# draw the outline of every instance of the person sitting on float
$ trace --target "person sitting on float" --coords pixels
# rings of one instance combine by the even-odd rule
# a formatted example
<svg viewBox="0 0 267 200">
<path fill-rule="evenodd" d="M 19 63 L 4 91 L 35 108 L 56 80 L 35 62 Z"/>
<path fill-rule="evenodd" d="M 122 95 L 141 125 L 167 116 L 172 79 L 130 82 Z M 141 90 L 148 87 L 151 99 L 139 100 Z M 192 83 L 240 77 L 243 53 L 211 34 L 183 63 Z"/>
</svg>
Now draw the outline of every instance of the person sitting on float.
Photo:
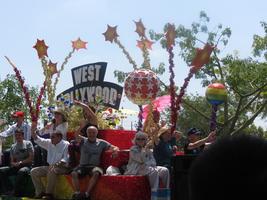
<svg viewBox="0 0 267 200">
<path fill-rule="evenodd" d="M 75 132 L 76 141 L 80 143 L 80 152 L 81 150 L 80 159 L 79 165 L 71 172 L 74 189 L 73 199 L 90 199 L 90 194 L 93 188 L 96 184 L 100 176 L 103 175 L 103 169 L 99 167 L 100 163 L 101 155 L 103 151 L 111 150 L 113 156 L 117 156 L 119 148 L 115 146 L 104 140 L 97 138 L 98 130 L 95 126 L 89 126 L 87 129 L 87 137 L 81 136 L 79 132 Z M 81 193 L 80 188 L 79 181 L 79 177 L 82 177 L 86 175 L 90 175 L 91 177 L 89 184 L 85 193 Z"/>
<path fill-rule="evenodd" d="M 170 180 L 169 170 L 165 167 L 157 166 L 156 163 L 155 159 L 152 152 L 149 148 L 146 147 L 148 138 L 147 134 L 143 132 L 140 131 L 135 134 L 135 136 L 133 140 L 134 145 L 130 148 L 130 152 L 129 161 L 127 167 L 127 168 L 124 174 L 127 175 L 144 175 L 148 176 L 150 184 L 151 190 L 151 197 L 152 199 L 157 198 L 157 192 L 159 188 L 159 180 L 161 179 L 164 188 L 169 188 L 169 184 Z"/>
<path fill-rule="evenodd" d="M 184 146 L 184 153 L 186 154 L 190 154 L 197 155 L 203 151 L 205 147 L 206 144 L 209 144 L 215 140 L 216 136 L 216 131 L 211 131 L 208 136 L 202 139 L 201 138 L 201 131 L 195 128 L 190 128 L 187 133 L 187 140 Z"/>
<path fill-rule="evenodd" d="M 166 127 L 163 127 L 159 129 L 157 137 L 160 139 L 154 143 L 153 154 L 155 158 L 157 165 L 160 166 L 167 167 L 170 171 L 171 167 L 171 159 L 175 152 L 177 148 L 176 149 L 176 144 L 172 144 L 171 142 L 173 137 L 172 137 L 170 128 Z"/>
<path fill-rule="evenodd" d="M 63 139 L 63 135 L 60 130 L 55 130 L 49 139 L 42 138 L 37 135 L 36 130 L 37 124 L 33 122 L 32 127 L 32 135 L 34 142 L 47 151 L 47 160 L 48 166 L 41 166 L 33 168 L 30 173 L 35 190 L 35 197 L 38 198 L 49 199 L 53 199 L 54 195 L 54 190 L 56 183 L 58 175 L 63 174 L 69 173 L 68 160 L 69 155 L 68 154 L 68 148 L 69 142 Z M 41 177 L 47 177 L 47 183 L 45 187 L 41 180 Z"/>
<path fill-rule="evenodd" d="M 24 182 L 28 175 L 30 171 L 33 159 L 33 155 L 34 151 L 32 143 L 30 141 L 24 140 L 24 133 L 23 129 L 19 128 L 18 128 L 14 131 L 15 133 L 15 142 L 11 147 L 10 153 L 10 157 L 11 161 L 10 166 L 5 166 L 0 168 L 0 193 L 2 194 L 11 190 L 14 188 L 14 195 L 17 196 L 22 196 L 24 191 L 24 186 L 25 186 Z M 13 188 L 8 178 L 10 176 L 11 176 L 15 175 L 15 183 Z"/>
<path fill-rule="evenodd" d="M 98 128 L 98 121 L 97 116 L 95 113 L 95 109 L 92 107 L 80 101 L 76 100 L 74 100 L 74 104 L 81 107 L 83 110 L 83 114 L 84 120 L 83 118 L 80 122 L 79 128 L 75 131 L 79 134 L 85 137 L 87 137 L 87 135 L 86 131 L 89 126 L 96 126 L 94 127 Z M 77 140 L 73 140 L 70 142 L 69 149 L 69 153 L 70 157 L 69 159 L 71 168 L 72 167 L 76 167 L 78 163 L 77 154 L 81 153 L 80 152 L 80 144 L 75 141 Z"/>
<path fill-rule="evenodd" d="M 95 110 L 92 106 L 88 106 L 88 105 L 80 101 L 76 100 L 74 100 L 74 104 L 81 107 L 83 110 L 83 112 L 84 120 L 81 120 L 80 126 L 78 131 L 80 131 L 82 136 L 86 137 L 87 135 L 86 131 L 89 126 L 96 126 L 94 127 L 98 128 L 98 121 L 97 116 L 95 112 Z"/>
<path fill-rule="evenodd" d="M 57 110 L 53 111 L 54 115 L 54 118 L 51 123 L 46 124 L 43 129 L 37 130 L 37 133 L 40 137 L 45 138 L 50 138 L 52 134 L 56 131 L 58 131 L 62 133 L 62 136 L 65 141 L 67 138 L 67 132 L 68 128 L 67 115 L 63 109 L 55 109 Z M 34 149 L 35 149 L 34 166 L 48 165 L 47 164 L 47 151 L 39 146 L 35 144 Z"/>
<path fill-rule="evenodd" d="M 24 140 L 31 141 L 31 126 L 29 125 L 28 124 L 25 119 L 25 113 L 21 111 L 16 111 L 18 112 L 15 112 L 11 115 L 14 120 L 15 120 L 15 124 L 11 125 L 8 129 L 0 133 L 0 138 L 2 141 L 3 142 L 2 138 L 6 138 L 10 136 L 14 136 L 15 134 L 15 130 L 18 128 L 22 129 L 24 133 Z M 7 150 L 3 151 L 3 157 L 2 164 L 7 165 L 11 164 L 10 163 L 10 149 L 5 149 Z M 14 137 L 14 141 L 15 143 L 15 139 Z"/>
</svg>

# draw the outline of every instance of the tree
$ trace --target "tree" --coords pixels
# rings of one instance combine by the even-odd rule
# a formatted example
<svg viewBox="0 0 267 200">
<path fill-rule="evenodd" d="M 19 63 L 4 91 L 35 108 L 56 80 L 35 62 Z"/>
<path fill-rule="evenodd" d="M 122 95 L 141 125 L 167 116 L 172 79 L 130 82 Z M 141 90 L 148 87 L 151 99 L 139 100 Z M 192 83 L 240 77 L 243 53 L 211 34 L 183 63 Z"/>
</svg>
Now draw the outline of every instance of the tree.
<svg viewBox="0 0 267 200">
<path fill-rule="evenodd" d="M 29 119 L 29 111 L 24 99 L 24 95 L 18 82 L 15 76 L 13 75 L 7 75 L 5 79 L 1 81 L 0 79 L 0 118 L 6 120 L 8 124 L 12 123 L 11 113 L 16 112 L 14 111 L 20 110 L 24 111 L 26 114 L 26 119 Z M 38 88 L 36 87 L 30 87 L 29 89 L 31 97 L 33 102 L 37 99 L 38 93 Z"/>
<path fill-rule="evenodd" d="M 195 49 L 202 46 L 206 43 L 208 43 L 216 47 L 211 57 L 210 63 L 206 65 L 195 75 L 197 79 L 202 79 L 202 86 L 204 87 L 213 82 L 221 82 L 227 87 L 228 93 L 228 101 L 224 103 L 224 105 L 219 107 L 218 126 L 222 134 L 234 134 L 244 130 L 253 124 L 254 118 L 261 116 L 266 118 L 267 98 L 261 95 L 267 90 L 267 64 L 256 60 L 250 57 L 245 59 L 241 59 L 236 55 L 221 56 L 220 48 L 224 48 L 227 44 L 231 34 L 230 28 L 224 28 L 221 24 L 211 31 L 208 29 L 209 18 L 203 10 L 200 14 L 200 19 L 199 23 L 193 22 L 190 28 L 186 28 L 182 25 L 179 25 L 176 30 L 176 43 L 179 48 L 179 54 L 184 61 L 189 66 L 195 54 Z M 267 59 L 267 36 L 262 37 L 258 36 L 254 36 L 253 50 L 255 55 L 260 56 L 264 51 L 265 59 Z M 205 111 L 207 107 L 194 107 L 199 105 L 195 102 L 187 102 L 185 99 L 184 104 L 188 106 L 204 119 L 209 119 L 209 115 Z M 154 31 L 150 31 L 151 39 L 161 42 L 162 47 L 166 49 L 166 41 L 164 37 L 164 33 L 155 33 Z M 183 121 L 182 117 L 187 116 L 183 111 L 180 115 L 179 123 Z M 267 25 L 262 23 L 266 36 L 267 34 Z M 167 25 L 166 25 L 163 32 L 165 32 Z M 198 126 L 203 127 L 201 123 Z"/>
</svg>

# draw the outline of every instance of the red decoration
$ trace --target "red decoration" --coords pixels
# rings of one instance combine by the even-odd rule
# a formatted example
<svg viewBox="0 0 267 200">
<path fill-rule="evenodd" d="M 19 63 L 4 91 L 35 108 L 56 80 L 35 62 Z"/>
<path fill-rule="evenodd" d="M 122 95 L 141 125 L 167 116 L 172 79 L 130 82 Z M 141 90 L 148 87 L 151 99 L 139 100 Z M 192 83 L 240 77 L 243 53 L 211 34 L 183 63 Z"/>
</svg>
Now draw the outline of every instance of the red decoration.
<svg viewBox="0 0 267 200">
<path fill-rule="evenodd" d="M 149 182 L 147 176 L 134 176 L 130 175 L 116 176 L 107 176 L 105 175 L 100 177 L 97 183 L 92 192 L 92 199 L 97 200 L 151 200 L 150 194 L 151 192 Z M 87 190 L 88 184 L 90 180 L 90 176 L 88 176 L 79 179 L 81 191 L 84 192 Z M 66 176 L 69 184 L 72 184 L 71 175 Z"/>
<path fill-rule="evenodd" d="M 175 45 L 175 39 L 176 35 L 175 26 L 170 24 L 168 24 L 168 26 L 166 34 L 167 49 L 168 49 Z"/>
<path fill-rule="evenodd" d="M 204 47 L 205 48 L 201 49 L 197 48 L 196 50 L 196 52 L 197 50 L 196 55 L 191 64 L 191 66 L 193 66 L 198 69 L 199 69 L 204 65 L 209 63 L 210 57 L 211 54 L 214 48 L 214 47 L 207 43 Z"/>
<path fill-rule="evenodd" d="M 112 26 L 107 25 L 108 27 L 106 31 L 106 32 L 103 33 L 103 34 L 105 37 L 105 41 L 110 41 L 112 44 L 114 40 L 116 40 L 119 35 L 117 33 L 117 26 L 112 27 Z"/>
<path fill-rule="evenodd" d="M 124 87 L 127 98 L 135 104 L 139 105 L 143 105 L 148 104 L 155 99 L 157 95 L 159 90 L 160 82 L 158 78 L 155 73 L 150 70 L 146 69 L 139 69 L 130 73 L 127 78 L 126 78 Z"/>
<path fill-rule="evenodd" d="M 135 22 L 136 26 L 136 28 L 135 32 L 137 32 L 140 38 L 141 37 L 145 37 L 145 28 L 141 20 L 141 19 L 137 22 Z"/>
<path fill-rule="evenodd" d="M 15 73 L 16 77 L 18 80 L 22 90 L 23 91 L 27 106 L 28 106 L 30 113 L 32 122 L 37 122 L 39 115 L 40 110 L 41 100 L 44 94 L 44 91 L 46 86 L 46 82 L 44 81 L 43 85 L 38 96 L 35 109 L 33 108 L 33 104 L 31 99 L 30 94 L 27 87 L 26 88 L 24 79 L 25 80 L 22 76 L 20 71 L 17 68 L 11 61 L 8 57 L 5 56 L 5 57 L 11 66 L 12 66 Z"/>
<path fill-rule="evenodd" d="M 86 49 L 86 46 L 87 42 L 82 41 L 79 37 L 76 41 L 72 41 L 72 45 L 73 49 L 77 50 L 78 51 L 80 49 Z"/>
<path fill-rule="evenodd" d="M 37 43 L 32 47 L 35 48 L 37 50 L 38 56 L 40 59 L 41 59 L 46 56 L 48 56 L 47 53 L 48 46 L 45 44 L 44 40 L 41 40 L 37 39 Z"/>
<path fill-rule="evenodd" d="M 57 63 L 52 63 L 54 62 L 49 61 L 48 67 L 50 75 L 52 76 L 57 73 L 58 73 L 57 68 Z"/>
<path fill-rule="evenodd" d="M 152 46 L 153 42 L 147 39 L 141 41 L 137 41 L 137 48 L 138 46 L 141 50 L 145 48 L 148 49 L 152 50 Z"/>
</svg>

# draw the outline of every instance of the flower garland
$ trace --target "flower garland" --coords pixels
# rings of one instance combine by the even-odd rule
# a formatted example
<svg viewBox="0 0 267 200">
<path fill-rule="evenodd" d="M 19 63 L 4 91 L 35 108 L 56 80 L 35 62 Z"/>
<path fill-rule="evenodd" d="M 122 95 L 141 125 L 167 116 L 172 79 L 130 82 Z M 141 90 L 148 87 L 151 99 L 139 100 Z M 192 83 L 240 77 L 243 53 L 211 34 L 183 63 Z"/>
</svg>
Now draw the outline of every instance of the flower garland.
<svg viewBox="0 0 267 200">
<path fill-rule="evenodd" d="M 15 73 L 15 75 L 18 80 L 22 90 L 23 91 L 27 106 L 28 106 L 30 113 L 32 123 L 37 121 L 39 117 L 41 101 L 44 94 L 45 89 L 46 85 L 46 83 L 44 80 L 43 84 L 42 88 L 41 86 L 40 92 L 38 96 L 35 108 L 34 110 L 33 105 L 28 88 L 25 85 L 25 80 L 22 76 L 20 71 L 17 68 L 6 55 L 5 57 L 11 66 L 12 66 Z"/>
<path fill-rule="evenodd" d="M 170 119 L 171 127 L 171 134 L 175 129 L 177 118 L 177 114 L 175 104 L 176 93 L 175 92 L 175 87 L 174 76 L 175 78 L 174 69 L 174 64 L 173 57 L 174 59 L 173 47 L 175 44 L 175 35 L 176 37 L 175 27 L 174 25 L 168 24 L 166 35 L 167 45 L 167 49 L 169 56 L 169 60 L 168 58 L 169 64 L 169 68 L 170 76 L 169 81 L 170 79 L 170 90 L 171 114 L 171 121 Z"/>
</svg>

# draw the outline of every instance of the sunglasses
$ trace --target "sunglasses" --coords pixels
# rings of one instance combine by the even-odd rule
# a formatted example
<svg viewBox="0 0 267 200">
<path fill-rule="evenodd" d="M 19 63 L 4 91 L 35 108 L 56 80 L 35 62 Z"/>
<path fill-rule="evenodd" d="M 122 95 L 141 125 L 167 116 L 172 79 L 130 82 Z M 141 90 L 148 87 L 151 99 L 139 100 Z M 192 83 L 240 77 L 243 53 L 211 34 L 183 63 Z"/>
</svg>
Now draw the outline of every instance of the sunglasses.
<svg viewBox="0 0 267 200">
<path fill-rule="evenodd" d="M 137 141 L 145 141 L 147 139 L 145 138 L 136 138 Z"/>
</svg>

